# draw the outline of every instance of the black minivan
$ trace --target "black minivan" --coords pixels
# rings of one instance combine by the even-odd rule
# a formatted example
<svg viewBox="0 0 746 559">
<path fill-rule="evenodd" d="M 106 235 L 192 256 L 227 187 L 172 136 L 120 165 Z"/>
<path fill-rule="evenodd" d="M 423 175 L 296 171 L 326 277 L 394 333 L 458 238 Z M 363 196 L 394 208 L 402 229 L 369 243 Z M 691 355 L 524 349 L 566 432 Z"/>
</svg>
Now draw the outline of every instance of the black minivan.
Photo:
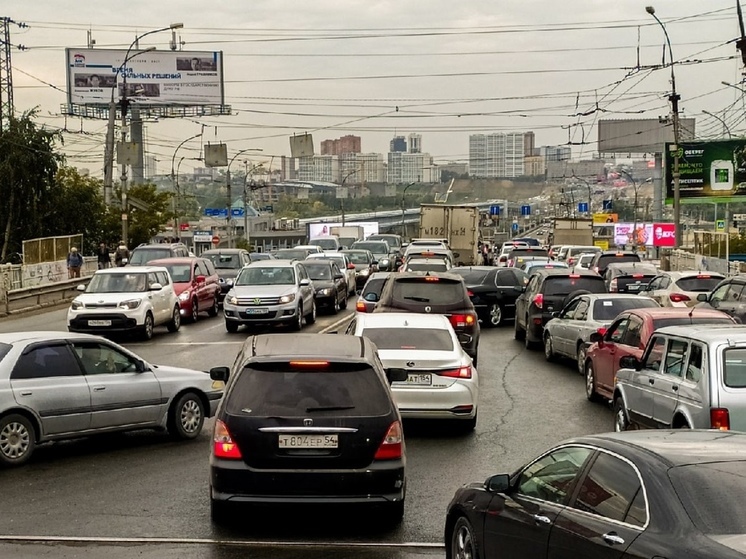
<svg viewBox="0 0 746 559">
<path fill-rule="evenodd" d="M 406 487 L 405 468 L 406 459 L 401 419 L 389 387 L 390 382 L 406 380 L 406 371 L 398 369 L 384 370 L 372 342 L 364 337 L 317 334 L 267 334 L 248 337 L 232 369 L 217 367 L 210 370 L 212 379 L 226 381 L 226 389 L 216 415 L 210 465 L 211 514 L 214 522 L 228 521 L 233 506 L 268 505 L 343 504 L 371 506 L 381 512 L 386 522 L 398 523 L 402 520 Z"/>
</svg>

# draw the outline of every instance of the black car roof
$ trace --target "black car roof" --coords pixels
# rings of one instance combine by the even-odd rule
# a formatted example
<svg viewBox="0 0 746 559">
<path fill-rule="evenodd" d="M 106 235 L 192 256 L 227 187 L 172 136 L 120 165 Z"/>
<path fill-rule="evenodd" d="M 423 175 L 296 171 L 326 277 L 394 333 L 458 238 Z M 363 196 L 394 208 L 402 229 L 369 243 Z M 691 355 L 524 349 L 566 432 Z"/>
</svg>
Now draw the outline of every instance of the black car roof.
<svg viewBox="0 0 746 559">
<path fill-rule="evenodd" d="M 354 336 L 339 336 L 324 334 L 295 334 L 291 336 L 284 334 L 264 334 L 249 337 L 244 344 L 244 349 L 248 355 L 261 358 L 270 358 L 277 361 L 292 359 L 318 358 L 353 361 L 368 360 L 372 353 L 372 345 L 365 338 Z"/>
</svg>

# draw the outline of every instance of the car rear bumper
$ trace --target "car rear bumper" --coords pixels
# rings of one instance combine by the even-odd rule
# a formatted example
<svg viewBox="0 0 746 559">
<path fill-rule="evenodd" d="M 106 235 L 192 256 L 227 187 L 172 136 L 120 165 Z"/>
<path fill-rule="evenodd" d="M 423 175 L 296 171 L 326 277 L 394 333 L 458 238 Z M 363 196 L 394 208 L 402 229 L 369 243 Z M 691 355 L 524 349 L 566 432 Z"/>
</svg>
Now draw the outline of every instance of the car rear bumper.
<svg viewBox="0 0 746 559">
<path fill-rule="evenodd" d="M 473 418 L 476 413 L 478 397 L 477 387 L 459 383 L 455 383 L 449 387 L 443 388 L 398 386 L 397 384 L 392 385 L 392 394 L 402 417 L 407 418 L 461 418 L 468 419 Z"/>
</svg>

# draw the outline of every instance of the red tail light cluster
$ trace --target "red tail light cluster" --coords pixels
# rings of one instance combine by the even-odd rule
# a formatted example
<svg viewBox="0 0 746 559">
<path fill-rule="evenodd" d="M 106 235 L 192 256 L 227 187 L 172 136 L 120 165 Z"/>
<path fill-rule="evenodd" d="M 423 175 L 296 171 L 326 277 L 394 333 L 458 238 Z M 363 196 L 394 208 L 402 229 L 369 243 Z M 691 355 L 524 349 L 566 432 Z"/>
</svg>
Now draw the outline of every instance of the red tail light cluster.
<svg viewBox="0 0 746 559">
<path fill-rule="evenodd" d="M 544 297 L 543 294 L 539 293 L 533 298 L 532 302 L 537 308 L 542 309 L 543 307 L 543 302 Z"/>
<path fill-rule="evenodd" d="M 390 426 L 374 457 L 375 460 L 388 460 L 401 459 L 403 454 L 403 437 L 401 425 L 399 421 L 395 421 Z"/>
<path fill-rule="evenodd" d="M 678 293 L 673 293 L 669 295 L 669 297 L 671 302 L 676 302 L 674 303 L 690 301 L 690 297 L 684 294 Z"/>
<path fill-rule="evenodd" d="M 710 412 L 711 428 L 721 430 L 730 430 L 729 410 L 726 408 L 711 408 Z"/>
<path fill-rule="evenodd" d="M 454 328 L 462 328 L 472 326 L 476 323 L 476 317 L 472 314 L 454 314 L 449 316 L 449 320 Z"/>
<path fill-rule="evenodd" d="M 366 306 L 364 301 L 362 300 L 358 300 L 356 303 L 356 311 L 362 312 L 366 312 Z"/>
<path fill-rule="evenodd" d="M 213 440 L 213 455 L 218 458 L 237 460 L 243 459 L 237 444 L 233 441 L 226 425 L 220 420 L 216 420 L 214 429 Z"/>
<path fill-rule="evenodd" d="M 440 376 L 452 378 L 459 378 L 468 379 L 472 378 L 472 366 L 465 366 L 456 369 L 436 372 Z"/>
</svg>

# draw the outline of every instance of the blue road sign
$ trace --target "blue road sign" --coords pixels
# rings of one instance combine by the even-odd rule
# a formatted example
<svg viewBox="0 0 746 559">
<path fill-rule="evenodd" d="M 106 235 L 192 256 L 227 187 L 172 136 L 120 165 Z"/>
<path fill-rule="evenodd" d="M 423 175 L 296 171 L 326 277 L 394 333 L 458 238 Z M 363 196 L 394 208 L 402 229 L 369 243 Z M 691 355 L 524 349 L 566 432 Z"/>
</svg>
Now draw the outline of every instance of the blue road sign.
<svg viewBox="0 0 746 559">
<path fill-rule="evenodd" d="M 513 223 L 512 226 L 512 231 L 517 232 L 519 229 L 519 224 L 517 223 Z"/>
<path fill-rule="evenodd" d="M 204 208 L 204 215 L 208 217 L 227 218 L 228 214 L 227 208 Z"/>
<path fill-rule="evenodd" d="M 588 211 L 588 203 L 586 202 L 582 202 L 578 203 L 578 211 L 581 213 L 587 213 Z"/>
<path fill-rule="evenodd" d="M 243 217 L 244 215 L 244 209 L 242 208 L 232 208 L 231 211 L 231 216 L 234 217 Z"/>
<path fill-rule="evenodd" d="M 500 214 L 500 206 L 498 205 L 491 205 L 489 209 L 489 215 L 492 216 L 499 216 Z"/>
<path fill-rule="evenodd" d="M 611 200 L 603 200 L 603 210 L 612 210 L 613 208 L 613 201 Z"/>
<path fill-rule="evenodd" d="M 531 214 L 531 206 L 529 205 L 525 205 L 521 206 L 521 215 L 524 216 L 530 216 Z"/>
</svg>

